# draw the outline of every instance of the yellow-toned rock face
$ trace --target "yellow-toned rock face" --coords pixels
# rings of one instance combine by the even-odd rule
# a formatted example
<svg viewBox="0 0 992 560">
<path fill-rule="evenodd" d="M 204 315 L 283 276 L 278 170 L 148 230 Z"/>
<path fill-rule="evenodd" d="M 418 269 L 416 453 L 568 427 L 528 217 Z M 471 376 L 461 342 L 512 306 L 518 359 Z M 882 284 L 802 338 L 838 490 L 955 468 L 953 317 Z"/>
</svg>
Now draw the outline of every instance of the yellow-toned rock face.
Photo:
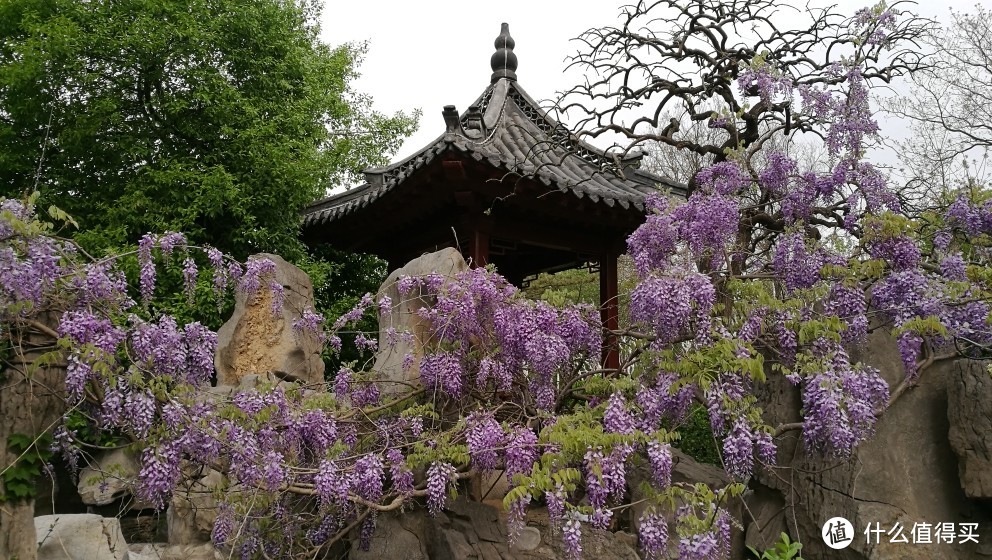
<svg viewBox="0 0 992 560">
<path fill-rule="evenodd" d="M 218 332 L 218 346 L 215 362 L 218 375 L 218 385 L 237 386 L 245 375 L 271 372 L 278 378 L 297 381 L 318 388 L 323 386 L 324 365 L 320 357 L 320 342 L 314 334 L 306 332 L 295 332 L 292 328 L 293 322 L 300 318 L 305 310 L 313 307 L 313 288 L 309 277 L 301 270 L 276 255 L 260 254 L 255 257 L 267 258 L 276 264 L 274 278 L 263 279 L 261 290 L 251 298 L 242 293 L 237 293 L 234 313 Z M 272 279 L 283 287 L 284 301 L 281 312 L 274 314 L 272 310 L 273 293 L 268 286 Z"/>
</svg>

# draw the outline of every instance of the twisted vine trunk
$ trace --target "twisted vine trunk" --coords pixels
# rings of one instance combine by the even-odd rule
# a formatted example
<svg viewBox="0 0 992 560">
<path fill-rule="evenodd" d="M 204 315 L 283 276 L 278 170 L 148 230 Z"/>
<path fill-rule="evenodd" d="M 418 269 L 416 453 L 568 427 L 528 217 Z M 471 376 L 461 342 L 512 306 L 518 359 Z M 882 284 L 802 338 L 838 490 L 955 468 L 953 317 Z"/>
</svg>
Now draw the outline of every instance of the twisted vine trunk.
<svg viewBox="0 0 992 560">
<path fill-rule="evenodd" d="M 0 461 L 0 471 L 6 472 L 17 460 L 20 454 L 11 450 L 7 444 L 11 435 L 22 434 L 37 437 L 51 430 L 64 411 L 65 370 L 64 366 L 41 366 L 38 359 L 54 350 L 54 339 L 38 328 L 19 330 L 12 324 L 8 333 L 14 345 L 0 371 Z M 32 497 L 28 499 L 11 499 L 0 502 L 0 558 L 23 560 L 36 560 L 38 547 L 34 522 L 35 501 Z M 2 477 L 0 477 L 0 492 L 7 496 L 7 490 Z M 54 326 L 55 321 L 50 317 L 47 323 Z"/>
</svg>

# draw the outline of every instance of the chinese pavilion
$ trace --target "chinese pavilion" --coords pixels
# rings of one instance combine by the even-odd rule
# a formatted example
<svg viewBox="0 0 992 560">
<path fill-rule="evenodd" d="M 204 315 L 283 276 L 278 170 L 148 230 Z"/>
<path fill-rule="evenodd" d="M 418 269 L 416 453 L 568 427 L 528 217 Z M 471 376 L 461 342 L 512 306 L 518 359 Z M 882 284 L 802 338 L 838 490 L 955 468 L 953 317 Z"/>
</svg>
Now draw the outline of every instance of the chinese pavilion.
<svg viewBox="0 0 992 560">
<path fill-rule="evenodd" d="M 455 246 L 474 267 L 493 264 L 504 277 L 518 285 L 535 274 L 598 264 L 604 327 L 617 329 L 617 256 L 624 251 L 626 238 L 645 220 L 644 195 L 660 188 L 684 194 L 683 187 L 639 169 L 641 153 L 618 159 L 580 140 L 548 115 L 517 83 L 515 44 L 504 22 L 491 59 L 491 84 L 463 114 L 450 104 L 442 110 L 446 129 L 438 138 L 408 158 L 385 167 L 365 170 L 365 184 L 316 202 L 306 209 L 303 221 L 303 240 L 308 244 L 326 243 L 343 250 L 376 254 L 396 269 L 421 254 Z M 614 351 L 603 357 L 608 365 L 617 365 L 617 355 Z"/>
</svg>

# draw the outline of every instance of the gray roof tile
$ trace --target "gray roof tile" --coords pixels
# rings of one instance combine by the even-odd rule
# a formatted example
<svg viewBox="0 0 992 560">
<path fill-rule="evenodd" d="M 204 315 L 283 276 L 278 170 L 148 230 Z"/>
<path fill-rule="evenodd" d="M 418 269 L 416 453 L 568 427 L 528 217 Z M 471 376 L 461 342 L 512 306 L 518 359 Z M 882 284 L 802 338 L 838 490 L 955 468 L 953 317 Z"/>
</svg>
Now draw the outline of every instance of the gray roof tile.
<svg viewBox="0 0 992 560">
<path fill-rule="evenodd" d="M 473 105 L 479 106 L 487 130 L 485 134 L 473 139 L 464 129 L 467 122 L 465 113 L 460 118 L 462 129 L 443 134 L 420 151 L 387 167 L 365 170 L 366 184 L 312 203 L 304 212 L 304 227 L 310 227 L 329 222 L 362 209 L 393 189 L 401 188 L 403 181 L 416 171 L 430 164 L 443 152 L 452 150 L 511 173 L 532 177 L 547 186 L 614 207 L 643 209 L 644 195 L 659 186 L 670 189 L 677 194 L 684 194 L 684 187 L 637 168 L 639 155 L 618 161 L 596 148 L 574 137 L 566 128 L 549 117 L 539 106 L 515 81 L 504 78 L 488 87 Z"/>
</svg>

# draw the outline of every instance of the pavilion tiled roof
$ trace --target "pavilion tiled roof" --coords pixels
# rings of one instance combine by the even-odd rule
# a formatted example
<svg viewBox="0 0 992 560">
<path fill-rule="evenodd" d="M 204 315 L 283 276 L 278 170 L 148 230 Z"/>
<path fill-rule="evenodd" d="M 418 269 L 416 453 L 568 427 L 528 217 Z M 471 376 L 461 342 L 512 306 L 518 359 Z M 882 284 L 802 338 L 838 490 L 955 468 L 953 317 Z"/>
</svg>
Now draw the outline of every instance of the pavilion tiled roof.
<svg viewBox="0 0 992 560">
<path fill-rule="evenodd" d="M 532 178 L 548 187 L 609 206 L 643 211 L 645 194 L 663 189 L 683 196 L 685 187 L 638 168 L 642 154 L 632 154 L 622 160 L 580 140 L 563 125 L 554 120 L 518 84 L 514 73 L 505 69 L 493 73 L 493 82 L 467 111 L 459 116 L 452 105 L 445 107 L 446 131 L 427 146 L 403 160 L 385 167 L 365 170 L 365 184 L 312 203 L 304 212 L 304 227 L 318 226 L 359 211 L 393 190 L 403 188 L 404 180 L 420 169 L 427 166 L 447 152 L 455 152 L 480 162 L 484 161 L 509 176 Z"/>
</svg>

